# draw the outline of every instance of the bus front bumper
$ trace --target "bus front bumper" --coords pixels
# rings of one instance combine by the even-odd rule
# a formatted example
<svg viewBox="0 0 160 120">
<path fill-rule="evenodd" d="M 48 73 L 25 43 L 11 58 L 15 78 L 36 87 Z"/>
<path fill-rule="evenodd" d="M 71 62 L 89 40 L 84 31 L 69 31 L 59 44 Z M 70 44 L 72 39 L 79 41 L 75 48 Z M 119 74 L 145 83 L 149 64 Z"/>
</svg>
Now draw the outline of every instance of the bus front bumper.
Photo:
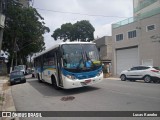
<svg viewBox="0 0 160 120">
<path fill-rule="evenodd" d="M 103 73 L 99 74 L 101 75 L 92 78 L 82 79 L 81 80 L 75 79 L 74 80 L 70 79 L 65 76 L 63 76 L 63 88 L 66 89 L 79 88 L 80 87 L 92 85 L 100 82 L 103 80 Z"/>
</svg>

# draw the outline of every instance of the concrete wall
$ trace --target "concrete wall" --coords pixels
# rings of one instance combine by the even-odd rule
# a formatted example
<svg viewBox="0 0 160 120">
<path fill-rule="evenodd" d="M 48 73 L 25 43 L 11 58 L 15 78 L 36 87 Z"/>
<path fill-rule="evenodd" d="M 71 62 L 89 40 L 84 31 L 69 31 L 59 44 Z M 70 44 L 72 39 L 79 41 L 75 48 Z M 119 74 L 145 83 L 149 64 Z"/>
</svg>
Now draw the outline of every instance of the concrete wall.
<svg viewBox="0 0 160 120">
<path fill-rule="evenodd" d="M 19 1 L 24 7 L 28 8 L 29 6 L 29 0 L 19 0 Z"/>
<path fill-rule="evenodd" d="M 1 13 L 0 14 L 0 52 L 1 50 L 3 37 L 4 25 L 5 19 L 5 15 Z"/>
<path fill-rule="evenodd" d="M 153 9 L 158 8 L 156 7 L 160 7 L 160 0 L 156 0 L 158 1 L 153 3 L 154 4 L 149 5 L 138 11 L 134 13 L 134 16 L 136 16 L 140 14 L 145 13 L 152 10 Z M 139 5 L 139 1 L 143 1 L 141 0 L 133 0 L 134 2 L 133 1 L 134 5 L 133 4 L 134 7 L 135 8 Z"/>
<path fill-rule="evenodd" d="M 113 53 L 112 57 L 113 61 L 112 63 L 113 67 L 113 71 L 111 72 L 115 73 L 116 69 L 116 49 L 125 48 L 134 46 L 138 46 L 139 56 L 139 62 L 140 66 L 142 64 L 144 60 L 152 60 L 153 62 L 153 66 L 160 66 L 160 41 L 160 14 L 157 15 L 153 16 L 152 16 L 145 19 L 139 20 L 141 21 L 131 23 L 114 29 L 112 29 L 112 37 Z M 134 30 L 138 31 L 137 32 L 137 37 L 129 39 L 128 36 L 128 32 Z M 152 31 L 146 31 L 146 26 L 151 25 L 153 25 L 153 23 L 156 27 L 156 29 Z M 124 40 L 118 41 L 115 40 L 117 34 L 123 34 L 124 36 Z"/>
<path fill-rule="evenodd" d="M 153 65 L 156 66 L 160 66 L 160 14 L 153 16 L 149 18 L 145 19 L 141 21 L 140 22 L 141 26 L 142 26 L 140 30 L 141 36 L 140 35 L 139 50 L 140 62 L 142 65 L 142 60 L 152 59 L 153 61 Z M 154 29 L 156 30 L 148 31 L 146 30 L 146 26 L 149 25 L 151 25 L 154 24 L 156 28 Z"/>
<path fill-rule="evenodd" d="M 94 41 L 96 44 L 97 48 L 101 49 L 100 50 L 99 53 L 100 51 L 100 59 L 103 61 L 111 61 L 112 57 L 112 37 L 110 36 L 104 36 L 104 37 L 94 40 Z"/>
</svg>

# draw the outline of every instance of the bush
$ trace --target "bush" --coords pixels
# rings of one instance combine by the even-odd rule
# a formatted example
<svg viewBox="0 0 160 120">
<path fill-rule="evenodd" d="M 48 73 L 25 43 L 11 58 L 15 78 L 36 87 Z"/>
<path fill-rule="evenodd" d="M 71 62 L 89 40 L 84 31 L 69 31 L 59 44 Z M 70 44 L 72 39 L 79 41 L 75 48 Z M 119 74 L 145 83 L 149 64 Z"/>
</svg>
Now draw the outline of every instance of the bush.
<svg viewBox="0 0 160 120">
<path fill-rule="evenodd" d="M 107 68 L 107 66 L 103 66 L 103 73 L 108 73 Z"/>
</svg>

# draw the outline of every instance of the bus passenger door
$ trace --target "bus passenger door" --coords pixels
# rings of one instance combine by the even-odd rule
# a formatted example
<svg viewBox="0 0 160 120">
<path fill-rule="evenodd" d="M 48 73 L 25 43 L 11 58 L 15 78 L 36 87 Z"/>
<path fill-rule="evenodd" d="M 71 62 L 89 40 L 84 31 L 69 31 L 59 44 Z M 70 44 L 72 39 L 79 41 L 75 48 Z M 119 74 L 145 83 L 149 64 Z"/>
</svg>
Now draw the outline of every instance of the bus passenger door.
<svg viewBox="0 0 160 120">
<path fill-rule="evenodd" d="M 62 86 L 63 87 L 62 77 L 61 70 L 62 65 L 61 62 L 61 58 L 59 50 L 58 52 L 57 50 L 55 54 L 56 62 L 56 69 L 58 82 L 58 86 Z"/>
</svg>

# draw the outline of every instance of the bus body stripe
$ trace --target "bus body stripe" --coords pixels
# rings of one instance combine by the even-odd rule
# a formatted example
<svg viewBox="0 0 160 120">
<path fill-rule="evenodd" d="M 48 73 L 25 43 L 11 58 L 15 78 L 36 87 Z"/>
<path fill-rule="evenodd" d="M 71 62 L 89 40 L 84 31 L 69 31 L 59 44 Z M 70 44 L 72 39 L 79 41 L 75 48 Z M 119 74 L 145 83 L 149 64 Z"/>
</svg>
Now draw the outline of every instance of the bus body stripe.
<svg viewBox="0 0 160 120">
<path fill-rule="evenodd" d="M 102 69 L 102 67 L 101 67 L 98 69 L 93 71 L 85 72 L 77 73 L 69 72 L 63 68 L 62 67 L 62 72 L 65 76 L 70 75 L 75 77 L 80 80 L 83 79 L 91 78 L 97 76 L 97 75 Z"/>
</svg>

